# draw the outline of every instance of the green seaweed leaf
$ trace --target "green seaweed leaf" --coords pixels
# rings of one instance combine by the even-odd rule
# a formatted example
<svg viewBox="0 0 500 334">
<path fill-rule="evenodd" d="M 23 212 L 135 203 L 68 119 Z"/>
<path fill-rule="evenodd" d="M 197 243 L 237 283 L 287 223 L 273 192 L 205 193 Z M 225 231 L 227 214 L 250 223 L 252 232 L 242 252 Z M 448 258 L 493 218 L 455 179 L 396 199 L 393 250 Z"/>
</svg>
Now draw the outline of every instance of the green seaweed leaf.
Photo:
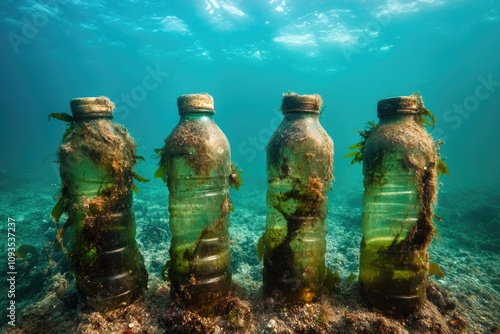
<svg viewBox="0 0 500 334">
<path fill-rule="evenodd" d="M 99 196 L 110 197 L 112 193 L 114 188 L 114 184 L 103 184 L 98 190 L 97 195 Z"/>
<path fill-rule="evenodd" d="M 355 129 L 361 137 L 361 141 L 357 143 L 353 144 L 348 147 L 351 151 L 344 155 L 344 158 L 353 158 L 350 164 L 354 164 L 362 161 L 363 157 L 363 151 L 365 143 L 367 139 L 370 135 L 372 131 L 376 126 L 376 125 L 372 120 L 366 124 L 365 129 L 360 131 Z"/>
<path fill-rule="evenodd" d="M 165 165 L 160 165 L 158 169 L 156 170 L 154 174 L 154 178 L 160 178 L 165 182 L 167 182 L 166 173 L 166 169 Z"/>
<path fill-rule="evenodd" d="M 167 182 L 167 178 L 166 173 L 167 172 L 166 167 L 166 160 L 164 155 L 163 154 L 164 148 L 155 148 L 154 151 L 158 156 L 160 160 L 158 164 L 159 168 L 155 171 L 154 176 L 154 178 L 160 178 L 164 181 L 162 182 Z"/>
<path fill-rule="evenodd" d="M 145 158 L 142 156 L 137 155 L 136 157 L 135 155 L 135 159 L 137 160 L 140 160 L 145 161 Z"/>
<path fill-rule="evenodd" d="M 94 264 L 97 261 L 98 255 L 96 247 L 91 243 L 89 241 L 89 244 L 88 244 L 83 247 L 82 254 L 82 259 L 83 263 L 82 265 L 90 266 Z"/>
<path fill-rule="evenodd" d="M 446 164 L 443 160 L 439 159 L 437 164 L 437 168 L 438 176 L 445 175 L 449 176 L 450 174 L 449 170 Z"/>
<path fill-rule="evenodd" d="M 142 183 L 146 183 L 149 182 L 149 179 L 147 179 L 140 175 L 134 172 L 133 175 L 134 179 Z M 137 194 L 139 193 L 139 189 L 133 182 L 131 185 L 133 191 Z"/>
<path fill-rule="evenodd" d="M 133 175 L 134 179 L 135 179 L 140 182 L 145 183 L 149 182 L 150 180 L 145 178 L 142 176 L 134 172 Z"/>
<path fill-rule="evenodd" d="M 330 293 L 334 291 L 335 286 L 339 285 L 342 281 L 338 272 L 334 272 L 330 269 L 332 268 L 327 268 L 327 272 L 325 278 L 325 286 L 328 292 Z"/>
<path fill-rule="evenodd" d="M 442 222 L 443 221 L 442 217 L 441 217 L 435 213 L 433 213 L 433 217 L 439 222 Z"/>
<path fill-rule="evenodd" d="M 257 245 L 257 254 L 259 262 L 262 262 L 265 248 L 265 244 L 264 240 L 265 234 L 264 232 L 259 239 Z"/>
<path fill-rule="evenodd" d="M 74 120 L 73 116 L 70 115 L 66 113 L 52 113 L 48 115 L 48 120 L 50 121 L 51 118 L 53 118 L 67 122 L 71 122 Z"/>
<path fill-rule="evenodd" d="M 432 263 L 429 263 L 429 275 L 435 275 L 441 278 L 444 278 L 444 274 L 441 270 L 438 264 L 434 262 L 430 262 Z"/>
<path fill-rule="evenodd" d="M 54 207 L 51 212 L 51 216 L 54 222 L 57 223 L 58 223 L 61 216 L 64 211 L 64 207 L 63 203 L 64 201 L 62 195 Z"/>
<path fill-rule="evenodd" d="M 449 176 L 450 174 L 449 170 L 447 165 L 441 158 L 440 148 L 443 143 L 444 145 L 444 141 L 439 139 L 434 143 L 437 145 L 435 145 L 438 157 L 438 161 L 436 167 L 437 172 L 438 176 L 445 175 Z"/>
<path fill-rule="evenodd" d="M 353 150 L 360 148 L 363 146 L 361 143 L 356 143 L 354 144 L 349 146 L 348 149 Z M 350 153 L 354 153 L 356 152 L 352 152 Z"/>
<path fill-rule="evenodd" d="M 352 272 L 351 273 L 349 276 L 346 280 L 346 282 L 351 284 L 352 283 L 356 280 L 357 276 L 357 275 Z"/>
<path fill-rule="evenodd" d="M 242 183 L 243 182 L 240 176 L 243 172 L 243 171 L 238 168 L 235 164 L 231 162 L 231 169 L 229 177 L 229 185 L 236 190 L 238 190 Z"/>
<path fill-rule="evenodd" d="M 432 128 L 434 128 L 436 122 L 436 118 L 432 113 L 431 111 L 426 108 L 422 105 L 421 109 L 420 118 L 421 122 L 431 127 Z"/>
<path fill-rule="evenodd" d="M 424 106 L 424 102 L 422 96 L 419 92 L 415 92 L 411 95 L 415 97 L 416 97 L 418 101 L 420 123 L 424 125 L 428 125 L 429 127 L 434 128 L 436 122 L 436 118 L 431 111 Z"/>
<path fill-rule="evenodd" d="M 345 155 L 344 154 L 344 158 L 354 157 L 359 153 L 357 152 L 350 152 Z"/>
<path fill-rule="evenodd" d="M 72 127 L 71 126 L 67 126 L 64 135 L 63 133 L 63 138 L 66 138 L 72 130 Z"/>
</svg>

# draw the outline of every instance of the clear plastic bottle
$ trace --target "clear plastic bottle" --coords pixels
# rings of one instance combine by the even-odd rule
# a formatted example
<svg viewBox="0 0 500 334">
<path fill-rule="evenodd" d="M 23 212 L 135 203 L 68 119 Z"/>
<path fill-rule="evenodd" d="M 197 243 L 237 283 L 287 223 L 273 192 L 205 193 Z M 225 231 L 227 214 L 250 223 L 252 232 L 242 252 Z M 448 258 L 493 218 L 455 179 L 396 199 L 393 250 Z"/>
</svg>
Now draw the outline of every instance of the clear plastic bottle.
<svg viewBox="0 0 500 334">
<path fill-rule="evenodd" d="M 417 310 L 425 297 L 428 273 L 428 259 L 427 248 L 434 232 L 433 217 L 433 205 L 435 201 L 437 189 L 436 184 L 438 156 L 436 152 L 436 145 L 422 124 L 422 103 L 419 96 L 412 95 L 385 99 L 378 102 L 378 110 L 379 124 L 372 129 L 364 144 L 363 153 L 364 192 L 363 203 L 361 251 L 360 258 L 360 282 L 362 295 L 368 303 L 387 313 L 404 316 Z"/>
<path fill-rule="evenodd" d="M 231 170 L 230 147 L 227 138 L 213 120 L 214 108 L 213 98 L 207 93 L 182 95 L 177 99 L 180 121 L 166 140 L 161 153 L 160 167 L 155 176 L 166 178 L 169 194 L 170 229 L 172 233 L 170 251 L 170 259 L 166 266 L 171 284 L 171 296 L 183 307 L 197 312 L 202 315 L 220 314 L 226 307 L 230 299 L 231 285 L 231 267 L 229 241 L 229 213 L 232 208 L 229 197 L 228 184 Z"/>
<path fill-rule="evenodd" d="M 71 246 L 69 252 L 71 268 L 76 280 L 76 288 L 86 304 L 98 311 L 112 310 L 129 304 L 142 294 L 147 287 L 147 273 L 135 239 L 135 219 L 132 209 L 133 193 L 132 195 L 133 167 L 136 161 L 135 153 L 136 149 L 135 143 L 124 127 L 112 122 L 112 111 L 115 105 L 106 97 L 72 99 L 70 104 L 73 117 L 65 134 L 58 152 L 62 185 L 62 195 L 53 213 L 68 212 L 68 219 L 64 227 L 59 231 L 60 236 L 66 228 L 71 228 Z"/>
<path fill-rule="evenodd" d="M 327 192 L 331 187 L 333 176 L 333 142 L 319 122 L 319 117 L 322 101 L 319 95 L 298 95 L 294 93 L 284 94 L 281 109 L 284 115 L 284 119 L 271 138 L 267 150 L 267 172 L 268 178 L 266 231 L 263 236 L 264 256 L 263 287 L 267 294 L 290 303 L 307 303 L 313 301 L 322 292 L 326 271 L 325 264 L 326 238 Z"/>
</svg>

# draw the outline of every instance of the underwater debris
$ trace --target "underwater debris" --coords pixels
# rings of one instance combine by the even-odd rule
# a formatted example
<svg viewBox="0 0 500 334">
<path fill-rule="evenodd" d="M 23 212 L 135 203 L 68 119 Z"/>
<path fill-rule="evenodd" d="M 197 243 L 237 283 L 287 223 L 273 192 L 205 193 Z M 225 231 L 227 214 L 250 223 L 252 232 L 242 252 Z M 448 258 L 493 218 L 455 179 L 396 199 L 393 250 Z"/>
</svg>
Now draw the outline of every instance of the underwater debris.
<svg viewBox="0 0 500 334">
<path fill-rule="evenodd" d="M 360 265 L 360 283 L 362 295 L 369 304 L 388 313 L 402 315 L 414 312 L 421 306 L 424 299 L 429 269 L 427 249 L 434 233 L 433 208 L 437 193 L 437 169 L 439 158 L 435 144 L 425 129 L 424 125 L 434 126 L 435 117 L 424 107 L 420 94 L 416 93 L 414 95 L 384 99 L 379 101 L 377 110 L 380 121 L 376 126 L 371 127 L 367 137 L 363 137 L 362 152 L 364 183 L 365 190 L 364 195 Z"/>
<path fill-rule="evenodd" d="M 284 301 L 292 303 L 307 303 L 316 299 L 322 291 L 326 273 L 324 260 L 326 249 L 326 231 L 325 220 L 327 212 L 327 192 L 331 187 L 333 176 L 333 142 L 318 121 L 318 117 L 322 101 L 319 95 L 299 95 L 295 93 L 284 94 L 281 109 L 284 115 L 284 119 L 269 141 L 267 152 L 267 167 L 268 181 L 266 230 L 258 244 L 258 257 L 264 259 L 263 283 L 264 291 L 269 295 L 279 295 Z"/>
<path fill-rule="evenodd" d="M 51 115 L 56 118 L 70 121 L 58 152 L 62 184 L 61 195 L 51 214 L 54 221 L 58 222 L 63 212 L 68 213 L 68 220 L 58 230 L 58 239 L 62 248 L 70 258 L 72 272 L 76 280 L 76 287 L 83 301 L 95 310 L 102 312 L 122 307 L 131 303 L 143 293 L 147 286 L 147 273 L 135 239 L 135 221 L 132 209 L 132 199 L 133 179 L 145 180 L 133 172 L 133 166 L 136 162 L 135 155 L 136 146 L 124 127 L 112 122 L 112 110 L 114 105 L 106 96 L 95 98 L 78 98 L 71 101 L 72 118 Z M 62 236 L 67 229 L 71 229 L 71 242 L 69 251 L 63 243 Z"/>
<path fill-rule="evenodd" d="M 213 120 L 214 108 L 213 98 L 207 94 L 196 94 L 182 95 L 177 100 L 180 117 L 179 123 L 165 141 L 164 147 L 156 151 L 160 156 L 159 167 L 154 176 L 166 181 L 169 191 L 170 229 L 172 233 L 170 252 L 170 259 L 165 266 L 163 277 L 168 270 L 168 278 L 171 284 L 171 296 L 181 307 L 205 316 L 225 312 L 230 299 L 231 285 L 231 273 L 229 239 L 229 214 L 232 208 L 228 193 L 230 180 L 236 188 L 241 184 L 240 172 L 231 164 L 229 143 L 226 137 Z"/>
</svg>

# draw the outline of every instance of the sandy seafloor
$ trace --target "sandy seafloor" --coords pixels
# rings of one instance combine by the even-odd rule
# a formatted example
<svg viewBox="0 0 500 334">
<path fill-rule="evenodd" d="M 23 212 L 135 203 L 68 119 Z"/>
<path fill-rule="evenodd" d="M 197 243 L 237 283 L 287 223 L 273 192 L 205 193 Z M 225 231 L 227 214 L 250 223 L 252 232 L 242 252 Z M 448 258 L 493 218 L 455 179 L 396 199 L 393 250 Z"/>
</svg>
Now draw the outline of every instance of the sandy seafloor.
<svg viewBox="0 0 500 334">
<path fill-rule="evenodd" d="M 0 180 L 2 220 L 0 236 L 7 238 L 7 217 L 16 219 L 16 245 L 27 244 L 37 247 L 37 256 L 30 254 L 16 261 L 16 327 L 6 325 L 6 298 L 1 297 L 2 319 L 1 333 L 500 333 L 500 190 L 496 184 L 478 189 L 451 183 L 451 178 L 441 185 L 437 213 L 444 220 L 437 223 L 438 232 L 430 248 L 430 261 L 438 263 L 445 274 L 444 279 L 430 278 L 428 297 L 421 312 L 403 319 L 386 317 L 365 305 L 359 295 L 357 281 L 350 283 L 345 280 L 353 271 L 357 275 L 359 251 L 362 186 L 336 182 L 329 197 L 327 248 L 326 265 L 345 279 L 330 294 L 325 293 L 318 302 L 299 307 L 282 306 L 278 301 L 264 298 L 260 291 L 262 266 L 257 259 L 256 243 L 264 228 L 266 211 L 265 202 L 265 188 L 257 189 L 248 184 L 242 186 L 239 192 L 231 192 L 235 210 L 231 215 L 231 237 L 233 280 L 233 297 L 228 315 L 212 318 L 200 318 L 193 314 L 181 311 L 170 303 L 168 284 L 161 280 L 161 270 L 168 256 L 170 233 L 168 227 L 167 192 L 165 185 L 156 179 L 142 186 L 140 193 L 135 196 L 134 207 L 137 223 L 137 237 L 149 274 L 149 290 L 143 299 L 124 309 L 101 315 L 79 306 L 66 260 L 58 248 L 53 252 L 51 266 L 47 263 L 55 236 L 56 228 L 49 215 L 57 197 L 58 185 L 40 181 L 32 175 L 13 179 L 3 173 Z M 6 279 L 2 279 L 1 294 L 7 295 Z M 5 269 L 7 260 L 6 247 L 2 247 L 2 257 Z"/>
</svg>

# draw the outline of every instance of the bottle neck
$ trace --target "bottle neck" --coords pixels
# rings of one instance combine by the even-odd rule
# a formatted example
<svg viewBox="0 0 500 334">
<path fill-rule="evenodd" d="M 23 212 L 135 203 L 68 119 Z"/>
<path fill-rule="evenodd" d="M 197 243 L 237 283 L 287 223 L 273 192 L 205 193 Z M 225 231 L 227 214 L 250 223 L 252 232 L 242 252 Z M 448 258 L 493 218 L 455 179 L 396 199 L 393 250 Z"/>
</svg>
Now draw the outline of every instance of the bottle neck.
<svg viewBox="0 0 500 334">
<path fill-rule="evenodd" d="M 419 116 L 418 114 L 414 114 L 414 113 L 410 114 L 404 113 L 395 113 L 391 114 L 382 116 L 379 116 L 379 122 L 383 124 L 384 123 L 402 122 L 405 121 L 416 121 Z"/>
<path fill-rule="evenodd" d="M 301 119 L 306 118 L 318 119 L 319 113 L 320 112 L 314 112 L 296 111 L 288 111 L 284 113 L 284 116 L 285 120 Z"/>
<path fill-rule="evenodd" d="M 211 119 L 213 118 L 214 112 L 213 110 L 191 110 L 189 111 L 185 111 L 181 113 L 180 112 L 180 116 L 181 120 L 186 119 L 196 119 L 205 118 L 207 117 Z"/>
</svg>

